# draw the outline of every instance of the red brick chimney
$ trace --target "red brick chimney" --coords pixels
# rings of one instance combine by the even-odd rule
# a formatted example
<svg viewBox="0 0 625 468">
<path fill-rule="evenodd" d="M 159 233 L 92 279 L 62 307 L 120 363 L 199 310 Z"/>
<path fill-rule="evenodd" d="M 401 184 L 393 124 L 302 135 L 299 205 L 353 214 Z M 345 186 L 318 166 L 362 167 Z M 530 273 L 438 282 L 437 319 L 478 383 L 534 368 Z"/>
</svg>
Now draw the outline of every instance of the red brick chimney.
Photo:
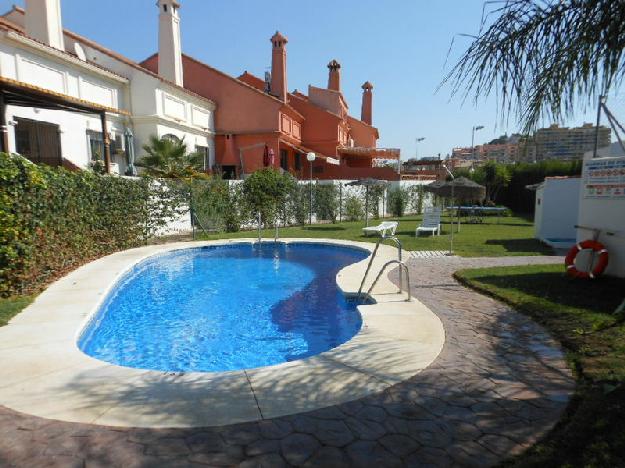
<svg viewBox="0 0 625 468">
<path fill-rule="evenodd" d="M 372 126 L 372 93 L 373 85 L 367 81 L 362 85 L 363 93 L 362 99 L 361 118 L 362 121 Z"/>
<path fill-rule="evenodd" d="M 329 70 L 328 89 L 333 90 L 340 92 L 340 71 L 341 65 L 335 60 L 331 60 L 327 66 Z"/>
<path fill-rule="evenodd" d="M 287 38 L 277 31 L 271 39 L 272 45 L 272 59 L 271 82 L 271 93 L 286 103 L 287 100 L 287 81 L 286 58 L 286 45 L 288 41 Z"/>
</svg>

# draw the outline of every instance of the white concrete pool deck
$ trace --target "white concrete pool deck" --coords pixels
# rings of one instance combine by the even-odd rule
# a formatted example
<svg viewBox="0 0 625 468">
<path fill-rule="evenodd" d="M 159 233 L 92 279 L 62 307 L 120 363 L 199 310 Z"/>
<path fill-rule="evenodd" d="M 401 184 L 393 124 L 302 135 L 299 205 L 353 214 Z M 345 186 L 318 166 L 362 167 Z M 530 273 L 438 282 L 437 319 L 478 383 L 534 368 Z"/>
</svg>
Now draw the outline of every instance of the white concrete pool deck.
<svg viewBox="0 0 625 468">
<path fill-rule="evenodd" d="M 250 242 L 254 239 L 234 239 L 221 241 L 189 242 L 141 247 L 109 255 L 81 267 L 54 283 L 6 326 L 0 329 L 0 404 L 17 411 L 41 417 L 66 421 L 129 427 L 186 427 L 215 426 L 265 419 L 317 409 L 360 398 L 383 390 L 416 374 L 431 364 L 441 351 L 445 340 L 443 326 L 438 317 L 417 300 L 405 301 L 406 294 L 397 295 L 397 288 L 384 274 L 372 294 L 375 304 L 358 306 L 363 319 L 362 329 L 354 338 L 338 347 L 310 358 L 273 366 L 237 371 L 210 373 L 172 373 L 134 369 L 110 364 L 86 355 L 77 348 L 77 339 L 84 326 L 122 274 L 137 263 L 152 255 L 183 248 Z M 340 270 L 337 276 L 337 284 L 347 294 L 357 292 L 369 258 Z M 381 245 L 366 286 L 370 285 L 383 264 L 397 256 L 395 247 Z M 362 247 L 371 251 L 375 244 L 321 239 L 284 239 L 279 242 L 310 242 Z M 235 292 L 237 278 L 233 278 L 232 288 Z"/>
</svg>

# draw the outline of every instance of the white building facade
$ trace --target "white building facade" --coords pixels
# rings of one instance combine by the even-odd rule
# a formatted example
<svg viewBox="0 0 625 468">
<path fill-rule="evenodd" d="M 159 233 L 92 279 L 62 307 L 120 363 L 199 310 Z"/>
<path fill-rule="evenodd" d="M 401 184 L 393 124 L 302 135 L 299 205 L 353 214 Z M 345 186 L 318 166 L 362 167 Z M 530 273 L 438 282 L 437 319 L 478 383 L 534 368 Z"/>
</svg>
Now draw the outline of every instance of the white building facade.
<svg viewBox="0 0 625 468">
<path fill-rule="evenodd" d="M 106 152 L 103 135 L 103 122 L 108 136 L 111 172 L 123 174 L 127 171 L 128 141 L 133 143 L 137 160 L 144 154 L 142 147 L 152 135 L 184 140 L 189 150 L 204 153 L 204 169 L 210 170 L 214 163 L 214 103 L 183 88 L 182 76 L 176 77 L 177 83 L 147 70 L 136 63 L 94 42 L 61 28 L 60 0 L 27 0 L 25 10 L 15 7 L 0 19 L 0 83 L 5 104 L 5 139 L 8 151 L 22 154 L 35 162 L 68 167 L 88 168 L 94 160 L 104 160 Z M 181 53 L 180 48 L 178 6 L 174 0 L 159 0 L 159 11 L 166 4 L 167 11 L 159 13 L 159 25 L 165 24 L 168 19 L 179 28 L 161 28 L 160 45 L 170 40 L 173 59 Z M 58 31 L 63 31 L 62 42 L 58 39 Z"/>
</svg>

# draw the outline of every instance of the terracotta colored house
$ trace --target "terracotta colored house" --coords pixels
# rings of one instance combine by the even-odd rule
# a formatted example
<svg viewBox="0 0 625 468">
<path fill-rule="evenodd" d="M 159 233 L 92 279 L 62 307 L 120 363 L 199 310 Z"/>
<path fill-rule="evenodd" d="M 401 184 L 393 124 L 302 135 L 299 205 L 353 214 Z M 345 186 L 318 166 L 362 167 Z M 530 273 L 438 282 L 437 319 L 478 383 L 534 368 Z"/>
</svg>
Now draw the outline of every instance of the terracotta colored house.
<svg viewBox="0 0 625 468">
<path fill-rule="evenodd" d="M 305 155 L 312 150 L 318 157 L 313 166 L 314 177 L 320 179 L 353 179 L 369 177 L 398 181 L 399 177 L 395 170 L 385 167 L 374 167 L 376 158 L 398 159 L 400 150 L 377 149 L 378 130 L 372 126 L 372 85 L 367 82 L 363 87 L 362 120 L 349 116 L 347 104 L 340 90 L 340 64 L 335 61 L 330 62 L 328 89 L 309 86 L 308 96 L 298 92 L 289 93 L 287 85 L 287 38 L 278 32 L 271 37 L 272 69 L 264 80 L 246 72 L 237 78 L 228 75 L 187 55 L 182 55 L 184 87 L 217 103 L 215 118 L 216 168 L 229 178 L 238 178 L 264 166 L 268 158 L 274 167 L 280 167 L 300 178 L 309 178 L 310 166 Z M 156 54 L 143 61 L 142 66 L 156 72 L 160 55 Z M 266 158 L 267 149 L 272 157 Z"/>
</svg>

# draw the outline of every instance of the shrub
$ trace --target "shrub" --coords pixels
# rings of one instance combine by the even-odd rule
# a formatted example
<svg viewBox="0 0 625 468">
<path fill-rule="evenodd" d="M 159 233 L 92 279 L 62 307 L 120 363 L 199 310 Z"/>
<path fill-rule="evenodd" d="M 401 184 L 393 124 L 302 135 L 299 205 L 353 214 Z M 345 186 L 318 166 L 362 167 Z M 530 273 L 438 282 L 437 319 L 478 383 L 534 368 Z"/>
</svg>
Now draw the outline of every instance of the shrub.
<svg viewBox="0 0 625 468">
<path fill-rule="evenodd" d="M 281 172 L 272 168 L 264 168 L 253 173 L 244 181 L 242 189 L 243 199 L 246 206 L 246 210 L 251 218 L 255 218 L 256 214 L 260 212 L 262 222 L 269 225 L 274 225 L 278 217 L 282 214 L 289 197 L 293 192 L 296 181 L 290 174 Z"/>
<path fill-rule="evenodd" d="M 356 221 L 364 218 L 364 211 L 363 204 L 358 197 L 353 195 L 350 195 L 345 198 L 344 207 L 344 212 L 345 216 L 348 221 Z"/>
<path fill-rule="evenodd" d="M 423 214 L 423 208 L 425 195 L 423 185 L 412 185 L 408 190 L 408 200 L 409 198 L 408 206 L 411 212 L 418 214 Z"/>
<path fill-rule="evenodd" d="M 160 138 L 155 135 L 151 135 L 149 139 L 149 144 L 143 145 L 143 149 L 146 154 L 135 164 L 139 167 L 144 168 L 146 174 L 154 177 L 165 178 L 184 178 L 205 177 L 202 172 L 203 160 L 203 155 L 198 152 L 189 153 L 186 145 L 183 140 L 176 140 L 165 137 Z"/>
<path fill-rule="evenodd" d="M 362 198 L 363 204 L 366 197 L 367 208 L 370 215 L 375 219 L 379 219 L 380 215 L 380 202 L 384 193 L 386 189 L 386 185 L 375 185 L 368 188 L 368 194 L 366 193 L 367 191 L 366 187 L 362 187 Z"/>
<path fill-rule="evenodd" d="M 489 199 L 497 204 L 501 204 L 516 212 L 533 213 L 535 205 L 535 193 L 526 189 L 526 186 L 542 182 L 545 177 L 556 176 L 577 176 L 581 175 L 582 161 L 568 161 L 548 160 L 535 163 L 504 164 L 492 162 L 471 172 L 465 169 L 455 171 L 454 176 L 465 176 L 481 184 L 486 184 L 488 191 Z"/>
<path fill-rule="evenodd" d="M 400 187 L 398 187 L 389 191 L 388 198 L 388 208 L 390 212 L 393 216 L 400 217 L 404 216 L 405 211 L 408 204 L 409 196 L 408 192 Z"/>
<path fill-rule="evenodd" d="M 310 202 L 310 188 L 308 184 L 295 184 L 295 185 L 289 198 L 289 203 L 286 204 L 287 211 L 284 216 L 285 224 L 289 224 L 289 221 L 294 220 L 296 224 L 303 226 L 309 218 Z"/>
<path fill-rule="evenodd" d="M 315 186 L 314 197 L 314 210 L 318 220 L 329 220 L 333 223 L 336 223 L 338 214 L 339 204 L 337 187 L 332 184 L 326 184 L 322 185 L 318 184 Z"/>
<path fill-rule="evenodd" d="M 70 172 L 64 169 L 35 165 L 20 156 L 0 153 L 0 296 L 33 292 L 57 276 L 91 259 L 120 250 L 140 245 L 166 225 L 169 219 L 186 211 L 187 193 L 183 186 L 173 183 L 156 183 L 147 179 L 128 179 L 99 175 L 89 171 Z"/>
</svg>

